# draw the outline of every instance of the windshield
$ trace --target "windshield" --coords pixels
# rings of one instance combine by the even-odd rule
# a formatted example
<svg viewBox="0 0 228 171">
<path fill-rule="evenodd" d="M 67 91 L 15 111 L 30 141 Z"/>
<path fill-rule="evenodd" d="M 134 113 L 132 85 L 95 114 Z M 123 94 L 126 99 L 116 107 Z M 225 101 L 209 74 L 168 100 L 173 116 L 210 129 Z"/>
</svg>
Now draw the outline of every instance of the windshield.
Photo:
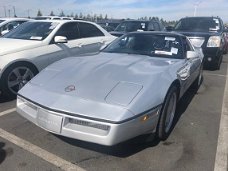
<svg viewBox="0 0 228 171">
<path fill-rule="evenodd" d="M 102 51 L 104 52 L 111 53 L 119 53 L 134 54 L 147 55 L 153 57 L 161 57 L 172 58 L 181 59 L 183 58 L 182 51 L 182 45 L 179 36 L 171 36 L 155 34 L 135 34 L 131 34 L 125 35 L 119 38 L 112 43 L 106 48 Z"/>
<path fill-rule="evenodd" d="M 15 29 L 8 33 L 3 36 L 3 38 L 19 39 L 28 40 L 35 40 L 40 41 L 45 39 L 55 28 L 58 24 L 59 23 L 51 22 L 27 22 L 22 24 Z"/>
<path fill-rule="evenodd" d="M 131 32 L 139 30 L 146 30 L 148 23 L 146 22 L 137 22 L 131 21 L 133 22 L 123 22 L 120 24 L 118 26 L 115 30 L 115 31 L 120 32 Z"/>
<path fill-rule="evenodd" d="M 0 23 L 4 22 L 6 20 L 0 20 Z"/>
<path fill-rule="evenodd" d="M 221 29 L 221 25 L 219 19 L 215 18 L 202 18 L 199 17 L 195 18 L 185 18 L 180 20 L 175 27 L 174 30 L 179 31 L 197 31 L 208 32 L 219 31 Z"/>
</svg>

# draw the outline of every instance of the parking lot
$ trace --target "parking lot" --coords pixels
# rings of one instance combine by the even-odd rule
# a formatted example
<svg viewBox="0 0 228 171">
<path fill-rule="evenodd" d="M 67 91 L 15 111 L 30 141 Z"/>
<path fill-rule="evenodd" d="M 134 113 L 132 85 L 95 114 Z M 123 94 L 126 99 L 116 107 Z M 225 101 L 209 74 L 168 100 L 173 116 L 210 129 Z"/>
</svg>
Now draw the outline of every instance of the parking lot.
<svg viewBox="0 0 228 171">
<path fill-rule="evenodd" d="M 228 59 L 228 55 L 225 55 L 220 71 L 204 71 L 204 81 L 197 94 L 191 90 L 187 92 L 178 104 L 177 115 L 175 125 L 171 134 L 165 142 L 152 141 L 153 136 L 142 136 L 124 143 L 111 147 L 107 147 L 85 142 L 62 137 L 49 133 L 31 123 L 17 114 L 15 110 L 15 101 L 10 101 L 0 98 L 0 170 L 8 171 L 17 170 L 105 170 L 152 170 L 156 171 L 161 170 L 205 170 L 209 171 L 214 169 L 219 134 L 220 134 L 220 120 L 223 109 L 224 92 L 227 78 Z"/>
</svg>

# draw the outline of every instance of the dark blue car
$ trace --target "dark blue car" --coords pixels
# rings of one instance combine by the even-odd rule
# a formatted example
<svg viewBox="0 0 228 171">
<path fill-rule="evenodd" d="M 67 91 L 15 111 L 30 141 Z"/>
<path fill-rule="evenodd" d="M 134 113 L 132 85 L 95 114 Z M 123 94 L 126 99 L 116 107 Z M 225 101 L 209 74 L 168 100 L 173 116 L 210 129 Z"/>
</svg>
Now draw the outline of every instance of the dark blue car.
<svg viewBox="0 0 228 171">
<path fill-rule="evenodd" d="M 226 31 L 222 20 L 218 17 L 187 17 L 179 20 L 179 21 L 175 26 L 172 31 L 178 32 L 185 35 L 189 38 L 193 45 L 197 47 L 201 47 L 205 56 L 204 65 L 212 69 L 220 69 L 220 66 L 222 61 L 225 43 L 224 34 Z"/>
</svg>

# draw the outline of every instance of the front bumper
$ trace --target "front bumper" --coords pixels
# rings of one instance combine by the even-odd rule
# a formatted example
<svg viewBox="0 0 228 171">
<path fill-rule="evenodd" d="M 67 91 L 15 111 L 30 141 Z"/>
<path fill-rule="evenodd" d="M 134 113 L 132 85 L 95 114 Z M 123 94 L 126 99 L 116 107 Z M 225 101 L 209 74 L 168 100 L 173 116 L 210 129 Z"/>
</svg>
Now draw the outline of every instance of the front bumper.
<svg viewBox="0 0 228 171">
<path fill-rule="evenodd" d="M 205 64 L 209 64 L 218 62 L 219 59 L 223 53 L 223 50 L 221 48 L 217 47 L 205 47 L 204 49 L 203 47 L 204 59 Z"/>
<path fill-rule="evenodd" d="M 50 132 L 64 136 L 85 141 L 100 144 L 109 146 L 114 145 L 132 138 L 137 136 L 143 134 L 150 132 L 155 131 L 159 116 L 159 113 L 161 109 L 161 104 L 157 107 L 152 109 L 124 122 L 114 123 L 102 121 L 94 120 L 76 116 L 65 114 L 67 113 L 58 112 L 46 109 L 25 99 L 21 97 L 17 97 L 17 112 L 24 117 L 38 126 Z"/>
</svg>

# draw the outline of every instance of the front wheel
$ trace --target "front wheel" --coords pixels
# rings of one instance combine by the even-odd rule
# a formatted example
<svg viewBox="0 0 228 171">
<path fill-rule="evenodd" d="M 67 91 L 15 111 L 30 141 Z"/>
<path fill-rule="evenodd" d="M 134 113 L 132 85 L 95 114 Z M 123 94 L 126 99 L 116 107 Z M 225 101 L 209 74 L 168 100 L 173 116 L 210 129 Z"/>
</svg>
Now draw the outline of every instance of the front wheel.
<svg viewBox="0 0 228 171">
<path fill-rule="evenodd" d="M 1 89 L 4 96 L 6 96 L 9 98 L 15 98 L 18 91 L 28 82 L 38 73 L 37 69 L 32 65 L 27 63 L 16 63 L 7 68 L 2 75 L 1 81 L 2 81 Z"/>
<path fill-rule="evenodd" d="M 178 87 L 174 86 L 172 87 L 171 87 L 167 94 L 161 111 L 160 118 L 157 129 L 157 134 L 159 139 L 164 140 L 166 140 L 168 136 L 170 133 L 173 123 L 176 111 L 176 106 L 178 97 L 177 94 L 177 88 Z"/>
</svg>

